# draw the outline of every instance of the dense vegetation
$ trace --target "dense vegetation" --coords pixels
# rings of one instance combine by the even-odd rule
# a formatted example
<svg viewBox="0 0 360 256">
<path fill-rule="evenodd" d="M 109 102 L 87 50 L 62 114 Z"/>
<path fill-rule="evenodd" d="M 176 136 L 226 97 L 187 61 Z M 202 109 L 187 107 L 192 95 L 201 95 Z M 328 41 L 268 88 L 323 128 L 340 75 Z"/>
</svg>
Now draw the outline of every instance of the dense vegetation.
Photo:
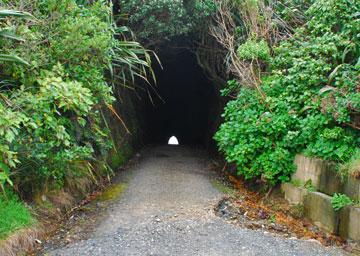
<svg viewBox="0 0 360 256">
<path fill-rule="evenodd" d="M 149 46 L 160 44 L 177 36 L 184 36 L 190 33 L 194 33 L 203 27 L 205 19 L 215 12 L 216 8 L 215 2 L 212 0 L 189 0 L 185 1 L 181 0 L 175 0 L 171 1 L 167 0 L 152 0 L 148 1 L 136 0 L 122 0 L 121 3 L 123 15 L 127 17 L 127 24 L 135 34 L 137 38 Z"/>
<path fill-rule="evenodd" d="M 109 112 L 120 118 L 112 106 L 115 99 L 114 94 L 115 87 L 124 85 L 130 87 L 135 76 L 146 77 L 151 63 L 149 52 L 136 42 L 129 40 L 128 30 L 124 27 L 117 27 L 113 21 L 112 6 L 106 1 L 94 1 L 90 4 L 78 4 L 75 0 L 53 1 L 13 1 L 5 1 L 0 19 L 1 80 L 0 103 L 0 184 L 2 189 L 0 199 L 1 204 L 8 204 L 1 210 L 13 208 L 12 212 L 16 211 L 20 203 L 11 194 L 12 189 L 27 197 L 41 191 L 48 191 L 72 185 L 82 188 L 82 184 L 77 184 L 77 179 L 84 177 L 95 181 L 99 176 L 107 174 L 111 169 L 105 160 L 109 150 L 114 147 L 104 112 Z M 20 222 L 24 215 L 20 211 L 10 222 L 6 214 L 1 214 L 1 219 L 9 222 L 10 226 Z M 8 230 L 0 230 L 0 237 L 7 234 Z"/>
<path fill-rule="evenodd" d="M 287 181 L 294 168 L 293 164 L 294 154 L 303 152 L 308 155 L 343 163 L 347 161 L 359 151 L 360 138 L 358 117 L 360 112 L 359 74 L 360 68 L 360 15 L 360 2 L 349 0 L 315 0 L 303 14 L 306 22 L 295 29 L 289 38 L 277 44 L 270 41 L 271 37 L 258 35 L 247 40 L 238 46 L 237 54 L 241 61 L 248 61 L 262 62 L 262 70 L 256 69 L 260 77 L 259 84 L 260 90 L 244 86 L 241 80 L 232 80 L 223 92 L 226 96 L 232 93 L 235 99 L 231 100 L 226 107 L 224 114 L 225 121 L 215 136 L 221 151 L 225 153 L 227 161 L 236 163 L 239 173 L 248 178 L 261 177 L 272 184 L 281 181 Z M 270 45 L 273 53 L 270 59 Z"/>
<path fill-rule="evenodd" d="M 127 23 L 133 30 L 136 36 L 148 45 L 155 45 L 180 35 L 197 34 L 191 38 L 198 40 L 198 48 L 202 50 L 209 48 L 205 63 L 199 63 L 202 67 L 209 68 L 212 77 L 221 76 L 229 81 L 221 93 L 230 100 L 225 109 L 223 116 L 225 120 L 214 137 L 228 162 L 237 164 L 238 173 L 249 179 L 259 177 L 270 184 L 287 181 L 294 170 L 293 162 L 295 154 L 300 153 L 335 161 L 346 166 L 350 160 L 357 161 L 359 146 L 359 114 L 360 110 L 359 87 L 359 2 L 352 0 L 267 1 L 259 0 L 232 1 L 228 0 L 170 1 L 154 1 L 141 5 L 141 1 L 131 0 L 122 1 L 124 13 L 129 14 Z M 213 44 L 205 45 L 209 34 L 218 42 L 216 49 Z M 226 74 L 216 74 L 220 69 L 210 67 L 223 65 Z M 217 52 L 225 52 L 220 62 Z"/>
<path fill-rule="evenodd" d="M 338 162 L 342 169 L 354 169 L 359 162 L 360 126 L 360 2 L 356 0 L 280 0 L 276 1 L 252 0 L 121 0 L 118 18 L 114 17 L 111 4 L 105 0 L 88 1 L 72 0 L 4 0 L 0 6 L 0 130 L 0 240 L 11 232 L 34 222 L 27 209 L 18 197 L 30 197 L 36 193 L 77 185 L 78 179 L 85 177 L 95 182 L 99 176 L 112 172 L 106 160 L 111 150 L 115 148 L 107 121 L 108 113 L 112 114 L 125 125 L 113 106 L 116 88 L 120 86 L 132 89 L 137 78 L 145 79 L 148 84 L 154 76 L 151 67 L 151 53 L 133 39 L 155 49 L 164 42 L 191 35 L 198 48 L 192 50 L 213 55 L 197 55 L 199 63 L 215 81 L 228 80 L 221 93 L 228 101 L 223 114 L 224 120 L 214 138 L 227 161 L 236 165 L 239 174 L 248 179 L 262 179 L 271 185 L 288 180 L 294 170 L 293 161 L 295 154 L 302 153 Z"/>
</svg>

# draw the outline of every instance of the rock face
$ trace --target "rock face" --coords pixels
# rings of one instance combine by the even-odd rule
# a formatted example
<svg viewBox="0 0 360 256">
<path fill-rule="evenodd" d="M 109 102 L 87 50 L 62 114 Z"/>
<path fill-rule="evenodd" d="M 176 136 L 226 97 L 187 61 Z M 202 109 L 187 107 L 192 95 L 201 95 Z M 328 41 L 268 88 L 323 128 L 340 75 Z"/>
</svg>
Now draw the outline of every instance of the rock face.
<svg viewBox="0 0 360 256">
<path fill-rule="evenodd" d="M 310 158 L 300 154 L 295 157 L 295 162 L 297 169 L 292 178 L 293 183 L 288 183 L 282 184 L 282 190 L 286 199 L 291 204 L 299 204 L 304 205 L 305 212 L 305 216 L 311 220 L 316 225 L 325 231 L 339 235 L 344 238 L 348 238 L 353 240 L 360 241 L 360 208 L 353 206 L 347 207 L 338 212 L 334 212 L 331 202 L 331 196 L 335 193 L 341 193 L 346 195 L 356 202 L 360 201 L 360 180 L 350 176 L 346 178 L 343 182 L 336 171 L 336 167 L 335 163 L 315 158 Z M 309 191 L 305 188 L 305 184 L 311 184 L 311 188 L 317 192 Z M 293 185 L 298 183 L 298 186 Z"/>
</svg>

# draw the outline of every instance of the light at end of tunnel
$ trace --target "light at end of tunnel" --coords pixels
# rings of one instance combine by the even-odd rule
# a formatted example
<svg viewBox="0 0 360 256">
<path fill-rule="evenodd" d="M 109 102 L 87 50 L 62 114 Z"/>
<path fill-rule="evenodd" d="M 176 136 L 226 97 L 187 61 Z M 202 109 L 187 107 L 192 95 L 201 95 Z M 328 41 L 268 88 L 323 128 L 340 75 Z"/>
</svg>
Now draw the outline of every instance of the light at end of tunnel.
<svg viewBox="0 0 360 256">
<path fill-rule="evenodd" d="M 168 145 L 179 145 L 178 139 L 174 136 L 173 136 L 171 137 L 170 137 L 168 141 Z"/>
</svg>

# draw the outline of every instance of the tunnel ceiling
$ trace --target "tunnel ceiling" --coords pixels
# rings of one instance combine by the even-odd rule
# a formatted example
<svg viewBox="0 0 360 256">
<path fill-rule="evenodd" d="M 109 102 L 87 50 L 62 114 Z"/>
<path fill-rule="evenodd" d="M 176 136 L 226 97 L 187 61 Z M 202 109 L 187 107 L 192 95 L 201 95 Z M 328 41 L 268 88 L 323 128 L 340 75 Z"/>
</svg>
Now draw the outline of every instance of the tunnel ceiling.
<svg viewBox="0 0 360 256">
<path fill-rule="evenodd" d="M 157 79 L 156 89 L 161 99 L 152 93 L 153 104 L 148 97 L 142 97 L 142 115 L 145 125 L 144 129 L 146 133 L 145 136 L 148 143 L 166 143 L 173 134 L 179 139 L 180 144 L 203 144 L 207 143 L 212 134 L 213 127 L 219 115 L 217 111 L 218 107 L 218 93 L 212 81 L 207 78 L 197 63 L 195 54 L 186 49 L 178 50 L 180 49 L 172 50 L 167 47 L 167 50 L 158 52 L 163 68 L 159 66 L 155 67 L 155 71 Z"/>
</svg>

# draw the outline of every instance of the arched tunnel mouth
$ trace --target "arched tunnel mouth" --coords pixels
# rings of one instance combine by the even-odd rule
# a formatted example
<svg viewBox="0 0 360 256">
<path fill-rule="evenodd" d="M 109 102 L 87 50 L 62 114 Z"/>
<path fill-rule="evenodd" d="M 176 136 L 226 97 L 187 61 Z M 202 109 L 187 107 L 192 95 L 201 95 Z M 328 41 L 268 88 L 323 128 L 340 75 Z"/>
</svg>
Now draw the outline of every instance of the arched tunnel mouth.
<svg viewBox="0 0 360 256">
<path fill-rule="evenodd" d="M 213 134 L 219 121 L 221 107 L 220 106 L 219 93 L 214 83 L 205 73 L 198 63 L 195 52 L 182 43 L 180 47 L 177 41 L 175 45 L 171 43 L 165 47 L 156 52 L 161 62 L 161 67 L 158 63 L 153 66 L 157 81 L 153 92 L 146 96 L 142 97 L 141 114 L 144 125 L 144 136 L 146 144 L 167 144 L 170 137 L 175 136 L 178 140 L 180 145 L 195 145 L 207 147 L 213 144 L 212 139 Z"/>
</svg>

